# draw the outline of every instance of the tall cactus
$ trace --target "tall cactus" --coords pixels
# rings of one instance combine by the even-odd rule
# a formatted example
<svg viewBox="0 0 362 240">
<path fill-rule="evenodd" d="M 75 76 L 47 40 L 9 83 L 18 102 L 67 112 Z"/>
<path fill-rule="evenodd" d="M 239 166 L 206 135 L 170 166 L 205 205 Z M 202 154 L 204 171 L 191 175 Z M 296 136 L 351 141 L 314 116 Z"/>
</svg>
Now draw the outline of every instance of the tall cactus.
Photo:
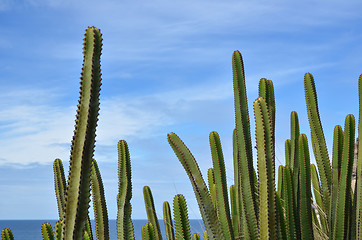
<svg viewBox="0 0 362 240">
<path fill-rule="evenodd" d="M 356 234 L 355 239 L 360 240 L 362 240 L 362 186 L 362 142 L 360 141 L 358 150 L 359 154 L 358 153 L 357 170 L 357 181 L 355 190 L 356 192 L 355 202 L 356 206 L 356 216 L 355 220 L 356 228 Z M 362 137 L 362 74 L 361 74 L 358 81 L 359 99 L 359 112 L 358 131 L 358 137 L 361 141 Z"/>
<path fill-rule="evenodd" d="M 144 198 L 145 206 L 147 214 L 148 220 L 152 225 L 155 233 L 155 239 L 158 240 L 162 240 L 162 237 L 158 220 L 157 215 L 155 208 L 153 197 L 150 187 L 146 186 L 143 189 Z"/>
<path fill-rule="evenodd" d="M 179 194 L 174 197 L 173 204 L 173 209 L 175 221 L 175 230 L 176 240 L 191 240 L 190 224 L 189 223 L 186 201 L 183 195 Z"/>
<path fill-rule="evenodd" d="M 331 193 L 331 184 L 332 180 L 331 173 L 331 166 L 328 153 L 324 135 L 320 118 L 317 99 L 317 95 L 313 76 L 309 73 L 306 73 L 304 79 L 305 94 L 308 116 L 311 133 L 311 137 L 314 154 L 315 154 L 321 180 L 321 184 L 325 209 L 327 214 L 329 214 L 330 199 Z"/>
<path fill-rule="evenodd" d="M 132 194 L 131 169 L 130 156 L 128 146 L 126 141 L 122 140 L 118 142 L 118 169 L 119 187 L 119 191 L 117 197 L 118 212 L 117 213 L 117 227 L 118 239 L 123 240 L 129 240 L 134 239 L 134 234 L 133 225 L 131 219 L 131 212 L 132 210 L 130 200 L 131 202 Z"/>
<path fill-rule="evenodd" d="M 90 195 L 90 179 L 91 165 L 94 149 L 99 107 L 99 95 L 101 83 L 100 60 L 102 45 L 102 36 L 99 29 L 90 26 L 86 31 L 84 41 L 84 56 L 83 67 L 81 75 L 81 81 L 80 96 L 77 113 L 74 135 L 71 149 L 70 166 L 65 203 L 64 223 L 63 240 L 81 239 L 83 236 L 83 230 L 88 216 L 88 212 Z"/>
<path fill-rule="evenodd" d="M 97 240 L 108 240 L 109 238 L 108 216 L 105 197 L 103 184 L 97 162 L 94 158 L 92 162 L 91 177 L 91 187 L 93 199 L 93 204 L 95 221 L 95 225 Z"/>
</svg>

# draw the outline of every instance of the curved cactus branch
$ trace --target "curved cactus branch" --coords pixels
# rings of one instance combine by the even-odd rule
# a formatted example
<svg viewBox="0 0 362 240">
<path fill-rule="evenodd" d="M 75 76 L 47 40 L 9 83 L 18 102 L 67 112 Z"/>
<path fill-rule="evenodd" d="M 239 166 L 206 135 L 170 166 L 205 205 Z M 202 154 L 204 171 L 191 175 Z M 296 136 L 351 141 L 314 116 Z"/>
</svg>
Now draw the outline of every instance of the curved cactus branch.
<svg viewBox="0 0 362 240">
<path fill-rule="evenodd" d="M 97 240 L 105 240 L 109 239 L 109 235 L 108 216 L 105 197 L 103 184 L 97 162 L 94 158 L 92 162 L 91 179 L 91 185 L 93 201 L 94 216 L 95 220 L 95 225 Z"/>
<path fill-rule="evenodd" d="M 311 130 L 311 137 L 313 149 L 317 164 L 320 176 L 323 196 L 324 205 L 326 209 L 326 213 L 329 214 L 330 201 L 331 191 L 331 185 L 332 181 L 331 176 L 331 167 L 327 148 L 320 118 L 319 114 L 317 98 L 316 90 L 314 80 L 312 74 L 306 73 L 304 79 L 305 95 L 309 122 Z"/>
<path fill-rule="evenodd" d="M 148 220 L 152 225 L 154 229 L 155 233 L 155 239 L 158 240 L 162 240 L 162 237 L 158 220 L 157 215 L 154 204 L 154 202 L 151 190 L 148 186 L 145 186 L 143 189 L 144 198 L 145 206 L 147 214 Z"/>
<path fill-rule="evenodd" d="M 80 96 L 77 113 L 75 130 L 71 149 L 70 166 L 67 189 L 65 206 L 63 239 L 67 240 L 80 239 L 83 237 L 83 231 L 88 216 L 88 212 L 90 195 L 90 179 L 91 163 L 93 156 L 99 107 L 99 95 L 101 83 L 100 63 L 100 59 L 102 44 L 102 36 L 99 29 L 90 26 L 86 31 L 84 42 L 84 57 L 83 68 L 81 76 L 81 85 Z"/>
<path fill-rule="evenodd" d="M 203 221 L 204 221 L 205 227 L 208 233 L 209 239 L 214 240 L 221 240 L 225 239 L 222 232 L 220 223 L 218 219 L 217 213 L 212 202 L 211 197 L 208 190 L 199 168 L 197 163 L 193 156 L 189 150 L 179 137 L 174 133 L 168 133 L 168 141 L 179 160 L 183 166 L 192 184 L 194 192 L 196 196 L 199 207 Z"/>
<path fill-rule="evenodd" d="M 209 137 L 210 141 L 210 145 L 212 156 L 214 173 L 216 190 L 216 195 L 217 199 L 216 203 L 218 214 L 222 229 L 224 235 L 226 239 L 230 239 L 230 240 L 234 239 L 234 236 L 232 227 L 228 197 L 228 191 L 226 177 L 225 164 L 220 140 L 219 135 L 215 132 L 211 132 Z"/>
<path fill-rule="evenodd" d="M 250 124 L 246 92 L 244 68 L 243 64 L 242 57 L 239 51 L 235 51 L 232 56 L 233 64 L 233 78 L 234 94 L 235 110 L 236 132 L 236 140 L 239 151 L 239 156 L 240 164 L 238 164 L 238 169 L 241 186 L 240 186 L 242 195 L 241 199 L 243 203 L 246 221 L 246 227 L 249 229 L 245 231 L 249 236 L 246 238 L 257 239 L 258 233 L 257 215 L 258 211 L 256 202 L 256 198 L 254 190 L 255 188 L 254 178 L 252 146 L 251 141 Z"/>
</svg>

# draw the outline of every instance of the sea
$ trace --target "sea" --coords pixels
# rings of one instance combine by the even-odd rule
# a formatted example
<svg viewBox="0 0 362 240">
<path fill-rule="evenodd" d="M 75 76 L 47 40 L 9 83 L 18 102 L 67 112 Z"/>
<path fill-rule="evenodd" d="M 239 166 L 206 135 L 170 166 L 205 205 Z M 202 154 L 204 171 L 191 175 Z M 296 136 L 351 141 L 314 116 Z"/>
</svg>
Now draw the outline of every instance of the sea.
<svg viewBox="0 0 362 240">
<path fill-rule="evenodd" d="M 10 228 L 14 236 L 14 240 L 42 240 L 41 227 L 42 223 L 48 222 L 54 227 L 57 220 L 0 220 L 0 230 L 6 228 Z M 201 239 L 203 239 L 203 233 L 205 229 L 202 220 L 194 219 L 189 219 L 190 225 L 191 235 L 194 233 L 199 233 Z M 147 220 L 132 220 L 134 226 L 135 240 L 142 240 L 141 231 L 141 227 L 147 223 Z M 109 226 L 110 240 L 117 240 L 116 220 L 109 220 Z M 164 224 L 163 220 L 159 220 L 162 235 L 164 240 L 167 240 L 166 236 Z M 93 238 L 96 239 L 94 226 L 95 226 L 94 220 L 91 220 L 91 224 L 93 229 Z"/>
</svg>

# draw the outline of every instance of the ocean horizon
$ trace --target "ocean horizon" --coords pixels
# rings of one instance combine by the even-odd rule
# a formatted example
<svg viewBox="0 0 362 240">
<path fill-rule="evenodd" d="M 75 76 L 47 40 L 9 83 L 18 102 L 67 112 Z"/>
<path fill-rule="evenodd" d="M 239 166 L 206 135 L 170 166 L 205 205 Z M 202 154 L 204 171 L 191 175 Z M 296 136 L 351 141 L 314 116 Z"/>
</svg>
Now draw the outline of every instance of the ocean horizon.
<svg viewBox="0 0 362 240">
<path fill-rule="evenodd" d="M 0 220 L 0 229 L 2 230 L 5 228 L 10 228 L 13 233 L 15 240 L 42 240 L 41 227 L 42 223 L 47 222 L 51 224 L 54 229 L 55 223 L 59 220 L 50 220 L 44 219 L 46 220 Z M 191 235 L 195 233 L 199 233 L 201 239 L 203 239 L 204 225 L 201 219 L 189 219 L 190 225 Z M 146 219 L 133 219 L 132 221 L 134 226 L 135 240 L 142 240 L 141 227 L 149 221 Z M 117 240 L 116 218 L 109 220 L 109 230 L 110 240 Z M 164 239 L 167 239 L 165 231 L 164 221 L 161 219 L 159 220 L 161 232 Z M 93 238 L 96 239 L 95 232 L 95 223 L 92 219 L 91 222 L 93 233 Z"/>
</svg>

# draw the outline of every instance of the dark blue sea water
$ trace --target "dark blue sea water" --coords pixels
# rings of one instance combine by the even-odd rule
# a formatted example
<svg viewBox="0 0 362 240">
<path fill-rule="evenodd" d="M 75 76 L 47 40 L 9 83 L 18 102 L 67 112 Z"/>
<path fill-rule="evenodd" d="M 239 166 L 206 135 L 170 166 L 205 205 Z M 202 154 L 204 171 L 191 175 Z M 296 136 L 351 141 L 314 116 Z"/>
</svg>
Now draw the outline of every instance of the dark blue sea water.
<svg viewBox="0 0 362 240">
<path fill-rule="evenodd" d="M 12 230 L 15 240 L 42 240 L 41 229 L 41 225 L 45 222 L 49 222 L 54 227 L 56 220 L 0 220 L 0 230 L 5 228 L 9 228 Z M 191 233 L 199 233 L 202 240 L 203 238 L 204 226 L 202 220 L 190 220 Z M 141 233 L 141 228 L 148 220 L 133 220 L 134 227 L 135 231 L 135 236 L 136 240 L 142 240 Z M 117 240 L 116 220 L 110 220 L 109 223 L 110 236 L 110 240 Z M 162 234 L 163 234 L 164 240 L 166 240 L 164 224 L 163 220 L 159 220 Z M 92 226 L 93 230 L 94 238 L 95 239 L 94 221 L 91 221 Z"/>
</svg>

